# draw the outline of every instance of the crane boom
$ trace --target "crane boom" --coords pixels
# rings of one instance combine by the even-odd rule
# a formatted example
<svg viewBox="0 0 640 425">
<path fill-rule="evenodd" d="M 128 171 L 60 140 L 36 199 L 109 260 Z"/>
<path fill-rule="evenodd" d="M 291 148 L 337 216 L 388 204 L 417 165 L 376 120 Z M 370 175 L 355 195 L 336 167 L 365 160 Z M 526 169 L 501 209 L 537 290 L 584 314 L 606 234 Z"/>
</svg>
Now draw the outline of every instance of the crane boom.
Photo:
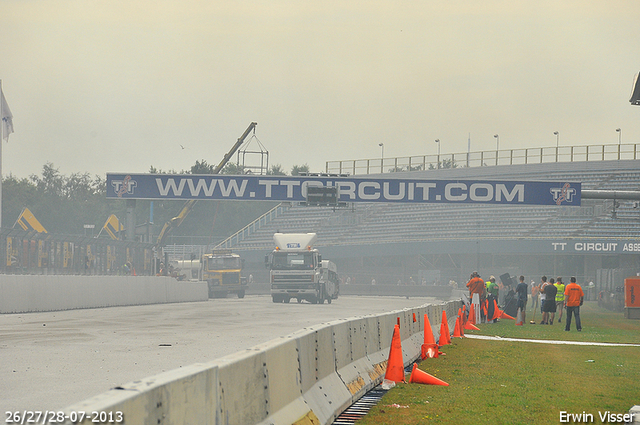
<svg viewBox="0 0 640 425">
<path fill-rule="evenodd" d="M 244 142 L 248 135 L 254 130 L 258 123 L 252 122 L 242 135 L 237 141 L 231 149 L 224 157 L 218 166 L 214 170 L 212 174 L 219 174 L 219 173 L 231 158 Z"/>
<path fill-rule="evenodd" d="M 172 229 L 177 228 L 191 211 L 198 200 L 189 200 L 184 205 L 179 214 L 165 223 L 157 239 L 156 248 L 158 248 L 163 245 L 165 238 Z M 219 174 L 220 172 L 243 143 L 250 133 L 254 130 L 258 123 L 252 122 L 241 136 L 236 142 L 228 153 L 224 156 L 222 160 L 214 170 L 212 174 Z"/>
</svg>

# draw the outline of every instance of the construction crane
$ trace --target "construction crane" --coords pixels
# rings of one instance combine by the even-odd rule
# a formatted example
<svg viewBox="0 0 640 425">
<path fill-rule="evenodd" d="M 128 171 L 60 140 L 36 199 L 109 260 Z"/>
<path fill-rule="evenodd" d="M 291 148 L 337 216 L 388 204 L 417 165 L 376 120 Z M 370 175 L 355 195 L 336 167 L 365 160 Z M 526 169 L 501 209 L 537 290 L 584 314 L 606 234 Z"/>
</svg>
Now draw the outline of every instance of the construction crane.
<svg viewBox="0 0 640 425">
<path fill-rule="evenodd" d="M 155 247 L 157 249 L 163 245 L 165 239 L 171 230 L 178 227 L 192 210 L 197 201 L 198 200 L 188 200 L 185 204 L 177 216 L 172 218 L 165 223 L 157 239 Z M 242 135 L 236 142 L 231 149 L 213 171 L 212 174 L 218 174 L 224 167 L 244 142 L 250 133 L 255 130 L 257 123 L 252 122 Z"/>
</svg>

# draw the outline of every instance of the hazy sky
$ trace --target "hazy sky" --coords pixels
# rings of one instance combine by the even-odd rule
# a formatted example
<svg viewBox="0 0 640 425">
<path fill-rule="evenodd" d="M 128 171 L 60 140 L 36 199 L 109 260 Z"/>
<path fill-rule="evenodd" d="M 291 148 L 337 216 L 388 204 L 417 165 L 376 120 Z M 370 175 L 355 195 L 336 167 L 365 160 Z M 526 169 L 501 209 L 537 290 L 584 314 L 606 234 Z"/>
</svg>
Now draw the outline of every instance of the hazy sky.
<svg viewBox="0 0 640 425">
<path fill-rule="evenodd" d="M 0 0 L 0 80 L 14 119 L 15 132 L 2 147 L 3 174 L 23 177 L 40 173 L 45 162 L 52 162 L 63 173 L 147 172 L 151 165 L 161 169 L 187 169 L 200 159 L 216 165 L 252 121 L 257 122 L 256 136 L 270 152 L 270 161 L 289 171 L 292 165 L 308 163 L 312 171 L 322 171 L 327 160 L 380 158 L 380 142 L 385 144 L 385 157 L 434 154 L 441 139 L 441 153 L 466 152 L 469 132 L 472 151 L 496 149 L 495 133 L 500 134 L 500 149 L 555 146 L 554 130 L 560 132 L 560 145 L 618 144 L 617 127 L 622 129 L 622 143 L 640 143 L 640 108 L 629 103 L 634 75 L 640 70 L 640 1 L 549 0 L 353 1 L 46 0 Z"/>
</svg>

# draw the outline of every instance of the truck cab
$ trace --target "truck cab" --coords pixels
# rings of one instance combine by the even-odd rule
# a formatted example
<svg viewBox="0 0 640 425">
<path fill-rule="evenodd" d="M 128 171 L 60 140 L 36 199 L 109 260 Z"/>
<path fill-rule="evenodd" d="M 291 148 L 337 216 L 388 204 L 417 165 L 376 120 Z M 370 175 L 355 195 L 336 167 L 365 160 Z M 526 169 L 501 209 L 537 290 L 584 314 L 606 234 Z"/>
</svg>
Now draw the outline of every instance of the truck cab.
<svg viewBox="0 0 640 425">
<path fill-rule="evenodd" d="M 318 237 L 315 233 L 299 234 L 291 234 L 275 233 L 274 240 L 276 247 L 266 259 L 266 264 L 270 271 L 271 294 L 273 303 L 288 303 L 294 297 L 299 303 L 305 300 L 314 304 L 328 302 L 337 298 L 338 293 L 337 274 L 335 264 L 327 260 L 323 260 L 321 254 L 313 246 Z"/>
<path fill-rule="evenodd" d="M 214 250 L 212 253 L 203 255 L 202 268 L 202 279 L 208 282 L 209 294 L 209 298 L 225 298 L 229 293 L 233 293 L 237 294 L 238 298 L 244 298 L 247 287 L 247 281 L 241 275 L 243 267 L 243 261 L 238 254 L 234 254 L 229 250 Z"/>
</svg>

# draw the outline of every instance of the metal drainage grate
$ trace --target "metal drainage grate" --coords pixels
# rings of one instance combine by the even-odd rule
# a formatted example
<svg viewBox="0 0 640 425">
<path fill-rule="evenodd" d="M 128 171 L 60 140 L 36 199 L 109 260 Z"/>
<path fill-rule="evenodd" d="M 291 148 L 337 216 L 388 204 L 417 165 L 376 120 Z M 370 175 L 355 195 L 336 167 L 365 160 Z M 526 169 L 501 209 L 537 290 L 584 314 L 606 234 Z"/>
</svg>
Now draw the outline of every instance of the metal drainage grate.
<svg viewBox="0 0 640 425">
<path fill-rule="evenodd" d="M 372 407 L 376 405 L 388 390 L 382 389 L 380 384 L 368 392 L 336 418 L 332 425 L 352 425 L 359 419 L 365 416 Z"/>
</svg>

